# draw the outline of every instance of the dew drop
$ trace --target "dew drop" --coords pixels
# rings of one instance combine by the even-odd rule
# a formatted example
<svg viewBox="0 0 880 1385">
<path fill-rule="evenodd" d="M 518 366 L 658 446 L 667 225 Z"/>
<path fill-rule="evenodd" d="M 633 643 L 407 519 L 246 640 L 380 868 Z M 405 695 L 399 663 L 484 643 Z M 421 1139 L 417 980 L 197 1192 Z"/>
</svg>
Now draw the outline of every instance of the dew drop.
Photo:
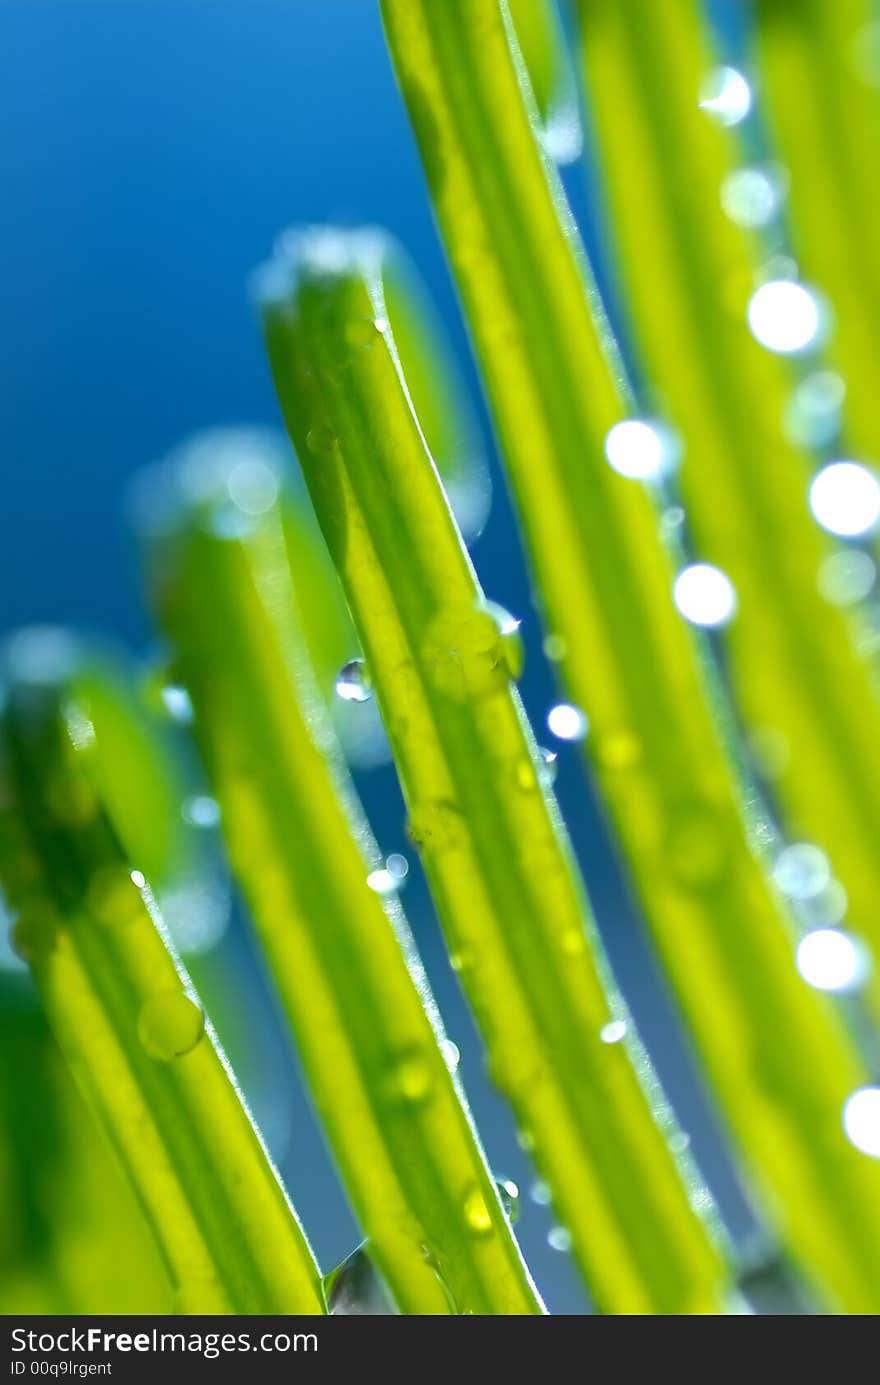
<svg viewBox="0 0 880 1385">
<path fill-rule="evenodd" d="M 457 974 L 465 973 L 474 967 L 474 954 L 470 948 L 465 947 L 455 951 L 450 954 L 450 965 L 453 971 Z"/>
<path fill-rule="evenodd" d="M 797 915 L 800 922 L 807 928 L 832 927 L 841 923 L 847 912 L 848 900 L 845 888 L 838 880 L 831 878 L 826 886 L 810 897 L 797 901 Z"/>
<path fill-rule="evenodd" d="M 458 1046 L 455 1042 L 448 1038 L 444 1038 L 441 1042 L 440 1047 L 445 1061 L 450 1071 L 454 1072 L 458 1069 L 460 1062 L 460 1051 Z"/>
<path fill-rule="evenodd" d="M 530 1153 L 534 1150 L 535 1142 L 532 1132 L 527 1127 L 521 1127 L 517 1130 L 516 1137 L 518 1146 L 526 1153 Z"/>
<path fill-rule="evenodd" d="M 880 482 L 874 472 L 857 462 L 843 460 L 832 462 L 822 468 L 812 480 L 809 490 L 809 504 L 814 517 L 826 531 L 840 537 L 855 537 L 872 532 L 880 519 Z"/>
<path fill-rule="evenodd" d="M 599 1036 L 601 1041 L 607 1045 L 614 1045 L 622 1041 L 625 1036 L 627 1031 L 626 1022 L 619 1020 L 607 1022 L 601 1029 Z"/>
<path fill-rule="evenodd" d="M 344 328 L 344 337 L 347 345 L 356 350 L 371 348 L 375 343 L 382 330 L 375 319 L 363 317 L 351 320 Z"/>
<path fill-rule="evenodd" d="M 536 1205 L 544 1207 L 549 1206 L 552 1201 L 552 1194 L 549 1186 L 544 1180 L 536 1180 L 531 1186 L 529 1193 L 530 1198 Z"/>
<path fill-rule="evenodd" d="M 395 852 L 388 855 L 386 859 L 386 869 L 393 879 L 397 882 L 401 882 L 407 877 L 409 870 L 409 864 L 406 857 L 400 853 Z"/>
<path fill-rule="evenodd" d="M 479 1187 L 473 1187 L 465 1197 L 463 1206 L 465 1222 L 468 1228 L 474 1235 L 482 1237 L 489 1235 L 492 1231 L 492 1217 L 484 1197 Z"/>
<path fill-rule="evenodd" d="M 614 471 L 625 478 L 645 481 L 655 479 L 669 471 L 678 459 L 680 447 L 673 433 L 663 425 L 649 420 L 633 418 L 620 421 L 612 426 L 606 435 L 604 447 L 606 459 Z"/>
<path fill-rule="evenodd" d="M 323 1279 L 323 1285 L 327 1300 L 327 1305 L 331 1315 L 396 1315 L 398 1311 L 394 1304 L 389 1291 L 370 1254 L 369 1242 L 366 1241 Z"/>
<path fill-rule="evenodd" d="M 516 764 L 516 782 L 523 791 L 534 791 L 540 786 L 547 788 L 552 786 L 557 776 L 557 753 L 542 747 L 537 747 L 538 760 L 537 764 L 530 758 L 525 758 Z"/>
<path fill-rule="evenodd" d="M 521 620 L 513 615 L 505 608 L 498 603 L 487 601 L 484 607 L 494 621 L 500 640 L 499 655 L 508 675 L 511 679 L 516 680 L 522 675 L 525 655 L 521 632 Z"/>
<path fill-rule="evenodd" d="M 689 623 L 705 628 L 715 628 L 723 626 L 731 619 L 736 609 L 736 594 L 730 579 L 718 568 L 708 563 L 695 563 L 684 568 L 676 577 L 673 588 L 673 599 L 679 611 Z"/>
<path fill-rule="evenodd" d="M 790 279 L 781 278 L 768 280 L 754 292 L 748 303 L 747 314 L 748 325 L 755 339 L 768 350 L 781 354 L 794 354 L 805 350 L 816 343 L 822 324 L 822 315 L 817 296 L 803 285 Z"/>
<path fill-rule="evenodd" d="M 337 696 L 345 702 L 365 703 L 373 696 L 373 688 L 368 669 L 362 659 L 353 659 L 345 664 L 341 669 L 335 681 L 335 691 Z"/>
<path fill-rule="evenodd" d="M 550 786 L 555 783 L 558 771 L 558 757 L 556 752 L 543 747 L 538 747 L 541 760 L 541 781 L 546 786 Z"/>
<path fill-rule="evenodd" d="M 220 807 L 217 801 L 209 795 L 195 795 L 186 799 L 182 805 L 181 814 L 185 822 L 191 826 L 204 830 L 208 830 L 216 827 L 220 820 Z"/>
<path fill-rule="evenodd" d="M 559 166 L 565 166 L 573 163 L 580 157 L 583 147 L 582 131 L 576 100 L 561 102 L 550 114 L 546 123 L 540 133 L 541 142 L 548 157 Z"/>
<path fill-rule="evenodd" d="M 868 554 L 854 550 L 835 553 L 823 560 L 818 572 L 817 585 L 821 596 L 832 605 L 844 608 L 858 604 L 869 595 L 875 583 L 877 572 L 875 563 Z"/>
<path fill-rule="evenodd" d="M 145 1051 L 156 1060 L 170 1062 L 191 1052 L 196 1046 L 204 1034 L 205 1022 L 202 1010 L 187 994 L 179 990 L 168 990 L 156 994 L 146 1000 L 141 1007 L 137 1025 L 138 1038 Z"/>
<path fill-rule="evenodd" d="M 808 932 L 799 942 L 796 954 L 797 969 L 804 980 L 815 989 L 833 992 L 846 992 L 857 988 L 865 979 L 867 972 L 867 958 L 864 950 L 855 938 L 845 932 L 831 928 L 820 928 Z"/>
<path fill-rule="evenodd" d="M 49 686 L 60 683 L 70 676 L 77 666 L 79 655 L 76 640 L 69 632 L 60 627 L 45 625 L 32 625 L 16 631 L 6 642 L 6 660 L 15 678 L 21 682 L 39 686 Z"/>
<path fill-rule="evenodd" d="M 135 869 L 130 871 L 129 875 L 132 883 L 137 889 L 142 891 L 146 886 L 146 876 L 140 871 Z"/>
<path fill-rule="evenodd" d="M 796 843 L 782 849 L 774 864 L 771 874 L 777 886 L 788 898 L 800 901 L 809 899 L 821 893 L 828 885 L 831 879 L 830 865 L 824 852 L 818 846 L 808 843 Z"/>
<path fill-rule="evenodd" d="M 699 107 L 721 125 L 727 127 L 735 126 L 747 117 L 752 107 L 752 91 L 747 79 L 740 71 L 730 66 L 718 66 L 707 74 L 700 88 Z"/>
<path fill-rule="evenodd" d="M 306 438 L 306 445 L 313 454 L 324 455 L 331 453 L 337 445 L 337 439 L 330 427 L 324 424 L 319 424 L 308 431 Z"/>
<path fill-rule="evenodd" d="M 371 890 L 380 895 L 385 896 L 396 892 L 399 882 L 387 868 L 378 868 L 368 874 L 366 883 Z"/>
<path fill-rule="evenodd" d="M 566 1228 L 562 1226 L 556 1226 L 551 1228 L 547 1235 L 547 1243 L 554 1250 L 562 1253 L 566 1253 L 570 1251 L 572 1246 L 572 1236 L 570 1231 Z"/>
<path fill-rule="evenodd" d="M 566 741 L 579 741 L 587 734 L 588 722 L 585 714 L 580 708 L 568 703 L 560 703 L 551 708 L 547 715 L 547 725 L 552 734 L 558 739 Z"/>
<path fill-rule="evenodd" d="M 269 511 L 276 502 L 279 491 L 279 478 L 273 469 L 264 462 L 254 459 L 238 462 L 229 473 L 226 485 L 229 496 L 235 506 L 247 516 L 256 517 Z"/>
<path fill-rule="evenodd" d="M 677 505 L 667 506 L 660 518 L 660 535 L 667 540 L 677 535 L 685 521 L 686 515 L 684 508 Z"/>
<path fill-rule="evenodd" d="M 162 702 L 168 714 L 173 721 L 181 725 L 190 725 L 193 720 L 193 708 L 189 693 L 185 688 L 179 685 L 170 684 L 163 687 L 160 694 Z"/>
<path fill-rule="evenodd" d="M 822 370 L 811 373 L 798 384 L 783 413 L 783 425 L 785 433 L 796 445 L 819 448 L 829 445 L 840 431 L 842 410 L 846 392 L 844 380 L 834 372 Z"/>
<path fill-rule="evenodd" d="M 518 1217 L 520 1201 L 520 1194 L 518 1185 L 512 1179 L 498 1175 L 495 1175 L 495 1183 L 504 1212 L 511 1225 L 515 1224 Z"/>
<path fill-rule="evenodd" d="M 880 1158 L 880 1087 L 870 1086 L 856 1090 L 848 1097 L 843 1109 L 843 1126 L 848 1139 L 860 1152 L 875 1158 Z"/>
<path fill-rule="evenodd" d="M 737 225 L 747 229 L 753 229 L 765 226 L 773 220 L 781 208 L 783 197 L 783 182 L 779 175 L 779 171 L 768 167 L 751 167 L 736 170 L 728 175 L 722 183 L 720 198 L 722 208 L 729 219 Z"/>
<path fill-rule="evenodd" d="M 543 651 L 546 658 L 552 662 L 559 662 L 564 659 L 567 651 L 567 644 L 564 638 L 560 634 L 550 633 L 545 638 L 543 642 Z"/>
</svg>

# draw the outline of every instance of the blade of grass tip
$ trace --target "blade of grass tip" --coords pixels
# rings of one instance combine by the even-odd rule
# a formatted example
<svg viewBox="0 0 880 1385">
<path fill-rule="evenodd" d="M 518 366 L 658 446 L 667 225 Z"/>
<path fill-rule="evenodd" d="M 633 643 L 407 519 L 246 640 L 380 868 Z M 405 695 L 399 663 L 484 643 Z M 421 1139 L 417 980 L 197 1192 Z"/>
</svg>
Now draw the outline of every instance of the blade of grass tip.
<svg viewBox="0 0 880 1385">
<path fill-rule="evenodd" d="M 783 423 L 793 390 L 789 363 L 767 351 L 749 332 L 746 307 L 758 248 L 751 230 L 737 225 L 734 135 L 697 102 L 712 63 L 699 5 L 683 0 L 639 0 L 623 7 L 610 0 L 585 0 L 579 6 L 582 56 L 599 157 L 608 190 L 622 275 L 647 375 L 679 433 L 684 455 L 676 478 L 699 558 L 718 566 L 733 584 L 737 609 L 718 612 L 722 620 L 736 614 L 724 631 L 734 689 L 756 746 L 784 744 L 785 757 L 763 762 L 790 835 L 821 847 L 847 892 L 852 927 L 880 950 L 876 901 L 880 887 L 880 707 L 870 664 L 853 640 L 852 614 L 824 598 L 820 583 L 836 561 L 807 504 L 810 451 L 785 435 Z M 612 462 L 628 472 L 664 470 L 662 427 L 641 426 L 609 435 L 605 445 Z M 798 910 L 806 926 L 839 922 L 838 887 L 824 888 L 821 868 L 812 882 L 793 881 L 793 894 L 808 895 Z M 880 1012 L 876 976 L 872 1001 Z M 734 219 L 724 213 L 721 190 Z"/>
<path fill-rule="evenodd" d="M 805 274 L 828 296 L 834 321 L 826 353 L 846 381 L 845 432 L 849 445 L 868 460 L 880 461 L 880 414 L 876 408 L 875 363 L 880 342 L 880 192 L 876 172 L 880 135 L 880 29 L 874 0 L 803 0 L 794 6 L 786 0 L 757 0 L 755 34 L 758 93 L 789 178 L 790 228 L 797 257 Z"/>
<path fill-rule="evenodd" d="M 193 494 L 185 447 L 156 481 L 178 497 L 174 526 L 152 536 L 149 556 L 155 603 L 172 643 L 176 674 L 191 693 L 197 733 L 236 874 L 244 887 L 259 939 L 293 1031 L 317 1107 L 374 1259 L 403 1313 L 529 1314 L 541 1310 L 443 1050 L 438 1015 L 399 904 L 392 868 L 383 864 L 347 775 L 310 664 L 298 611 L 298 573 L 294 515 L 272 451 L 251 448 L 237 458 L 232 451 L 204 488 Z M 367 695 L 350 665 L 347 692 Z"/>
<path fill-rule="evenodd" d="M 827 1000 L 807 988 L 795 973 L 789 922 L 746 838 L 742 804 L 712 716 L 692 634 L 673 606 L 671 572 L 650 496 L 604 462 L 606 434 L 632 411 L 627 383 L 557 181 L 533 134 L 531 96 L 519 87 L 504 10 L 492 0 L 454 0 L 440 8 L 420 0 L 382 0 L 386 30 L 477 350 L 550 630 L 568 692 L 590 717 L 587 750 L 630 866 L 648 923 L 722 1107 L 783 1239 L 810 1274 L 847 1311 L 876 1311 L 880 1236 L 880 1168 L 847 1140 L 840 1118 L 851 1092 L 866 1080 L 866 1072 Z"/>
<path fill-rule="evenodd" d="M 719 1312 L 724 1268 L 701 1215 L 712 1203 L 685 1162 L 677 1166 L 666 1140 L 674 1135 L 672 1119 L 610 981 L 555 803 L 545 785 L 545 768 L 511 681 L 522 659 L 516 620 L 483 599 L 402 383 L 382 291 L 382 263 L 388 247 L 379 236 L 332 232 L 289 237 L 257 283 L 276 387 L 325 537 L 343 582 L 395 755 L 407 803 L 409 835 L 421 852 L 456 968 L 487 1043 L 492 1078 L 511 1102 L 596 1300 L 607 1312 Z M 370 350 L 348 346 L 350 323 L 369 315 L 378 323 Z"/>
<path fill-rule="evenodd" d="M 56 1038 L 84 1093 L 99 1117 L 144 1209 L 184 1313 L 323 1313 L 324 1306 L 318 1269 L 182 966 L 170 950 L 143 874 L 131 864 L 139 859 L 136 841 L 124 840 L 101 789 L 110 774 L 138 793 L 125 743 L 110 735 L 115 761 L 107 762 L 102 715 L 114 693 L 99 668 L 84 660 L 63 632 L 23 631 L 9 643 L 0 732 L 0 781 L 3 787 L 0 827 L 0 881 L 17 916 L 12 939 L 31 969 Z"/>
</svg>

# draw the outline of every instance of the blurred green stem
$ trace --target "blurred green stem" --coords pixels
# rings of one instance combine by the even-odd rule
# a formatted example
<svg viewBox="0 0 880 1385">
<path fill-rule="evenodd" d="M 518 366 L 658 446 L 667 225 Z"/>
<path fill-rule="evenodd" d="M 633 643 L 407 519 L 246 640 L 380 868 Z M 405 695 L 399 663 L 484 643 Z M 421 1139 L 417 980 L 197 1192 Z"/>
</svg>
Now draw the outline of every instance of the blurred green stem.
<svg viewBox="0 0 880 1385">
<path fill-rule="evenodd" d="M 494 0 L 381 0 L 388 39 L 476 346 L 561 672 L 570 694 L 589 715 L 588 751 L 636 883 L 645 913 L 716 1092 L 774 1222 L 807 1271 L 845 1312 L 876 1312 L 880 1279 L 880 1178 L 877 1167 L 849 1144 L 840 1123 L 844 1100 L 867 1075 L 831 1006 L 801 982 L 794 968 L 791 927 L 748 840 L 744 808 L 707 701 L 707 684 L 689 631 L 673 606 L 671 572 L 651 499 L 638 483 L 615 473 L 603 458 L 606 434 L 633 410 L 627 383 L 557 181 L 535 138 L 532 96 L 520 90 L 504 8 Z"/>
<path fill-rule="evenodd" d="M 64 679 L 58 685 L 14 677 L 6 685 L 0 732 L 0 772 L 4 806 L 0 828 L 0 880 L 19 917 L 14 930 L 15 945 L 29 963 L 58 1043 L 105 1129 L 138 1196 L 161 1251 L 182 1313 L 323 1313 L 324 1307 L 318 1268 L 181 965 L 170 950 L 150 892 L 121 842 L 95 787 L 102 778 L 101 720 L 89 702 L 89 685 L 102 688 L 100 677 Z M 124 783 L 132 766 L 122 759 L 102 768 Z"/>
<path fill-rule="evenodd" d="M 183 506 L 174 534 L 152 552 L 153 583 L 162 620 L 173 641 L 176 673 L 191 693 L 204 760 L 222 809 L 225 837 L 280 998 L 294 1031 L 313 1096 L 371 1251 L 402 1313 L 528 1314 L 542 1311 L 442 1049 L 439 1018 L 398 901 L 378 896 L 367 880 L 383 864 L 342 761 L 310 664 L 298 610 L 296 513 L 288 498 L 249 514 L 247 494 L 236 525 L 230 524 L 229 488 L 221 476 L 216 504 Z M 243 454 L 254 496 L 278 494 L 280 478 L 251 445 Z"/>
</svg>

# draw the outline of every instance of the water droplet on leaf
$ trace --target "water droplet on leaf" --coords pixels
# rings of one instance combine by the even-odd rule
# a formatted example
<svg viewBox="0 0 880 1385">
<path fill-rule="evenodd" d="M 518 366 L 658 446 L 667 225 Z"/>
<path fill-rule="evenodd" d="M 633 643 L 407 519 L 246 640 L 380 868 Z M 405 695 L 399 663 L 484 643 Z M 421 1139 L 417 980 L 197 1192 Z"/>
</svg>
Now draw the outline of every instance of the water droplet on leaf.
<svg viewBox="0 0 880 1385">
<path fill-rule="evenodd" d="M 599 1037 L 604 1044 L 609 1045 L 614 1045 L 622 1041 L 625 1036 L 627 1031 L 627 1027 L 625 1022 L 621 1020 L 614 1020 L 607 1023 L 601 1028 Z"/>
<path fill-rule="evenodd" d="M 326 455 L 332 452 L 337 446 L 337 438 L 328 425 L 320 424 L 308 431 L 306 438 L 306 445 L 313 454 L 320 455 Z"/>
<path fill-rule="evenodd" d="M 188 692 L 183 686 L 171 684 L 163 687 L 160 694 L 162 702 L 168 714 L 173 721 L 181 725 L 188 725 L 192 723 L 193 717 L 193 706 Z"/>
<path fill-rule="evenodd" d="M 214 798 L 208 795 L 195 795 L 186 799 L 182 805 L 181 814 L 185 822 L 194 827 L 205 830 L 215 828 L 221 819 L 220 806 Z"/>
<path fill-rule="evenodd" d="M 824 852 L 818 846 L 808 843 L 796 843 L 781 850 L 773 867 L 772 875 L 777 887 L 789 898 L 795 900 L 806 900 L 821 893 L 830 884 L 831 874 L 829 862 Z"/>
<path fill-rule="evenodd" d="M 581 709 L 571 704 L 561 703 L 551 708 L 547 716 L 547 725 L 552 734 L 559 739 L 567 741 L 577 741 L 583 739 L 587 732 L 588 726 L 587 718 Z"/>
<path fill-rule="evenodd" d="M 364 661 L 360 659 L 355 659 L 346 663 L 339 672 L 335 682 L 335 691 L 338 697 L 347 702 L 363 703 L 369 700 L 373 695 L 372 681 Z"/>
<path fill-rule="evenodd" d="M 509 1222 L 514 1225 L 518 1217 L 520 1200 L 519 1187 L 511 1178 L 496 1175 L 495 1181 L 502 1207 Z"/>
<path fill-rule="evenodd" d="M 394 1315 L 398 1313 L 384 1280 L 372 1260 L 367 1240 L 324 1278 L 323 1285 L 330 1315 Z"/>
<path fill-rule="evenodd" d="M 202 1038 L 205 1028 L 204 1014 L 198 1004 L 181 990 L 169 990 L 155 994 L 143 1003 L 138 1019 L 137 1032 L 142 1046 L 151 1057 L 160 1061 L 170 1062 L 191 1052 Z"/>
<path fill-rule="evenodd" d="M 823 560 L 818 572 L 817 585 L 820 593 L 830 604 L 843 608 L 855 605 L 862 601 L 870 594 L 876 579 L 876 565 L 868 554 L 854 550 L 835 553 Z"/>
</svg>

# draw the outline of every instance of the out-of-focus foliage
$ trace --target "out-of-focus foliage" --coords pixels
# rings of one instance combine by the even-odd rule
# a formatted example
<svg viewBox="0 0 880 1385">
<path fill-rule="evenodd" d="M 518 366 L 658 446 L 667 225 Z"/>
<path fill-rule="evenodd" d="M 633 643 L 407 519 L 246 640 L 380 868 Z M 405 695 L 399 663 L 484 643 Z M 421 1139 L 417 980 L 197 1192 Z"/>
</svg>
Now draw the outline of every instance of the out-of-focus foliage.
<svg viewBox="0 0 880 1385">
<path fill-rule="evenodd" d="M 880 416 L 873 381 L 880 317 L 880 25 L 870 0 L 755 0 L 746 26 L 755 73 L 730 66 L 699 0 L 574 0 L 564 23 L 553 0 L 379 0 L 389 45 L 469 328 L 525 542 L 549 658 L 568 697 L 547 719 L 558 740 L 581 741 L 625 867 L 772 1249 L 767 1264 L 735 1256 L 610 975 L 551 785 L 551 756 L 537 745 L 515 687 L 524 660 L 518 621 L 485 597 L 466 548 L 485 524 L 491 491 L 482 441 L 441 325 L 410 264 L 381 230 L 287 232 L 256 281 L 272 371 L 305 486 L 284 445 L 263 429 L 211 430 L 139 486 L 135 508 L 148 536 L 152 597 L 171 650 L 148 695 L 175 715 L 191 798 L 120 677 L 63 631 L 35 627 L 9 641 L 0 692 L 0 882 L 23 975 L 0 971 L 0 1292 L 4 1312 L 541 1313 L 511 1228 L 510 1190 L 493 1186 L 399 902 L 403 856 L 381 858 L 342 761 L 362 769 L 394 756 L 409 820 L 457 974 L 481 1032 L 491 1077 L 510 1104 L 558 1219 L 554 1245 L 574 1251 L 600 1312 L 715 1314 L 758 1303 L 861 1315 L 880 1312 L 880 1087 L 877 1070 L 880 778 L 875 541 L 880 524 Z M 204 882 L 221 867 L 192 836 L 198 824 L 218 824 L 365 1242 L 323 1280 L 178 953 L 219 937 L 227 905 Z M 578 84 L 589 138 L 590 193 L 602 216 L 638 389 L 632 387 L 556 173 L 582 152 Z M 789 1260 L 802 1282 L 778 1298 Z"/>
<path fill-rule="evenodd" d="M 218 801 L 233 867 L 245 890 L 258 935 L 297 1042 L 315 1101 L 375 1261 L 402 1312 L 524 1314 L 540 1310 L 445 1055 L 450 1050 L 396 895 L 403 858 L 384 863 L 356 798 L 319 691 L 299 604 L 321 567 L 300 504 L 290 495 L 274 448 L 250 435 L 201 438 L 164 467 L 167 525 L 152 524 L 150 562 L 157 613 L 172 642 L 174 674 L 189 690 L 202 754 Z M 347 691 L 360 696 L 359 665 L 349 663 Z"/>
</svg>

